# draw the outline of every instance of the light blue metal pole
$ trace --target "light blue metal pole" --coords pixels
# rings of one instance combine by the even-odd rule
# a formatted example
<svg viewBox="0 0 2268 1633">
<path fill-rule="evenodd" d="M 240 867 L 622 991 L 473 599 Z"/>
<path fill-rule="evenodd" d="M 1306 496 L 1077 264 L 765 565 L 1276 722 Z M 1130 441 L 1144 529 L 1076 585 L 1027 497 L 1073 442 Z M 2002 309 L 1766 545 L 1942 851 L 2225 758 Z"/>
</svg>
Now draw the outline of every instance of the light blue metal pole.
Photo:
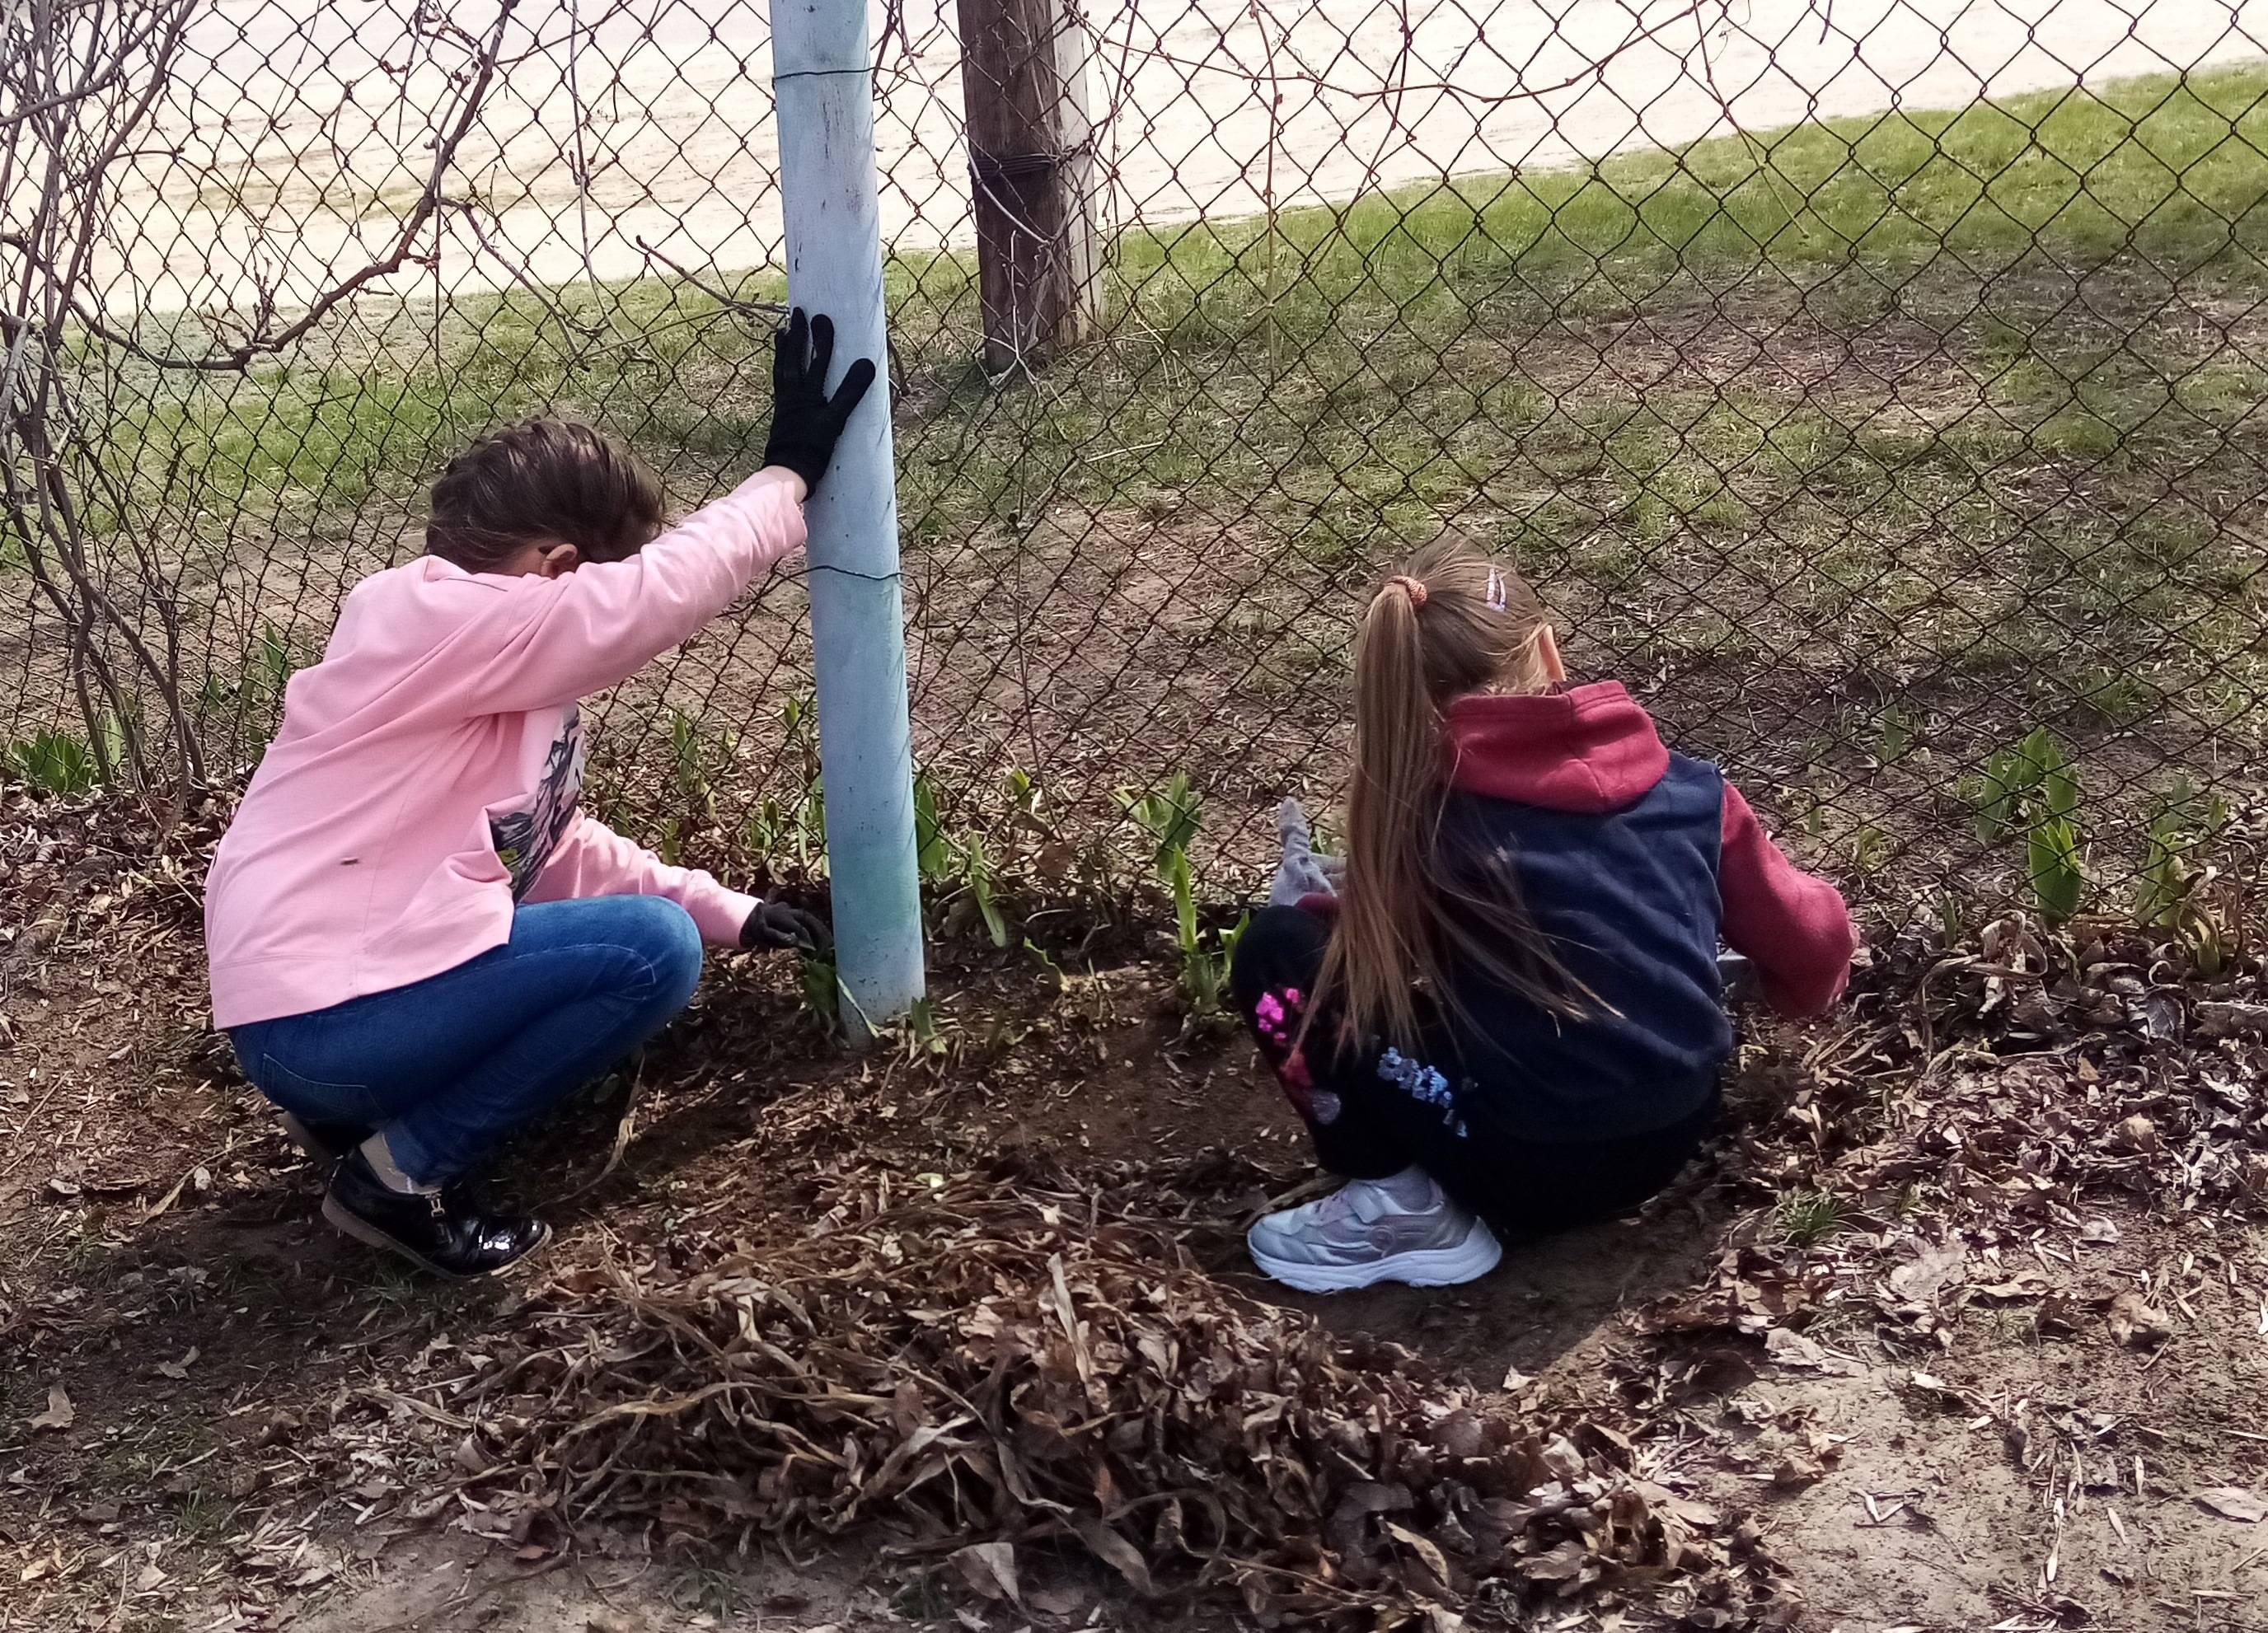
<svg viewBox="0 0 2268 1633">
<path fill-rule="evenodd" d="M 790 299 L 812 313 L 829 315 L 836 327 L 835 374 L 862 356 L 885 371 L 850 423 L 826 480 L 809 505 L 809 584 L 833 912 L 846 1024 L 854 1038 L 905 1012 L 924 992 L 924 978 L 911 784 L 911 760 L 873 115 L 873 77 L 865 0 L 771 0 L 774 76 Z"/>
</svg>

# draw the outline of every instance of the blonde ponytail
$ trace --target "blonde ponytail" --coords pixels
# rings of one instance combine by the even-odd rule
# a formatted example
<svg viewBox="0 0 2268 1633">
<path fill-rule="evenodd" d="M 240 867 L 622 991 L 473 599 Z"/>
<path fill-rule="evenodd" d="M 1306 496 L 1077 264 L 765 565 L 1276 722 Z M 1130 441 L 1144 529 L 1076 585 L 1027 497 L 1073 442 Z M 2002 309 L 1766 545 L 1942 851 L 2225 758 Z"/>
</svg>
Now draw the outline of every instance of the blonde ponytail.
<svg viewBox="0 0 2268 1633">
<path fill-rule="evenodd" d="M 1585 1013 L 1588 994 L 1568 974 L 1528 910 L 1508 856 L 1445 859 L 1440 852 L 1442 709 L 1454 697 L 1494 685 L 1537 691 L 1545 684 L 1536 656 L 1544 613 L 1530 587 L 1460 541 L 1446 539 L 1426 548 L 1371 599 L 1357 637 L 1353 769 L 1347 802 L 1347 871 L 1318 992 L 1337 1012 L 1344 1042 L 1374 1037 L 1410 1047 L 1426 1007 L 1454 1014 L 1463 1011 L 1452 969 L 1466 972 L 1559 1013 Z"/>
<path fill-rule="evenodd" d="M 1359 1016 L 1361 1029 L 1406 1039 L 1416 1028 L 1410 975 L 1431 963 L 1424 925 L 1408 908 L 1425 890 L 1423 858 L 1439 802 L 1433 788 L 1438 770 L 1440 716 L 1426 683 L 1419 650 L 1418 608 L 1422 581 L 1396 578 L 1372 599 L 1357 643 L 1354 761 L 1347 806 L 1347 869 L 1340 913 L 1321 982 L 1324 990 L 1336 993 L 1350 1020 Z"/>
</svg>

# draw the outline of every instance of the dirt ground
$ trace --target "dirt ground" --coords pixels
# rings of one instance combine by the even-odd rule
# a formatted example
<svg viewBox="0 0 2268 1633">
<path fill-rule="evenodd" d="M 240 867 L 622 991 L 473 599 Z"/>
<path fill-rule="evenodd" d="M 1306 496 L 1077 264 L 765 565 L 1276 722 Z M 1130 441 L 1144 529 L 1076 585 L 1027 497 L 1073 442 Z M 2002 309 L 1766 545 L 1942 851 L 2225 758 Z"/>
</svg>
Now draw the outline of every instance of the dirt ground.
<svg viewBox="0 0 2268 1633">
<path fill-rule="evenodd" d="M 1638 1218 L 1513 1247 L 1491 1278 L 1454 1291 L 1287 1298 L 1248 1274 L 1237 1239 L 1247 1219 L 1312 1182 L 1285 1111 L 1237 1041 L 1182 1016 L 1164 953 L 1145 924 L 1035 921 L 1060 981 L 1028 959 L 942 942 L 935 1026 L 857 1058 L 827 1042 L 776 964 L 723 960 L 694 1011 L 642 1064 L 503 1160 L 496 1185 L 544 1209 L 561 1232 L 541 1269 L 497 1286 L 436 1288 L 328 1233 L 313 1214 L 319 1186 L 202 1029 L 196 836 L 162 849 L 129 811 L 11 798 L 0 824 L 0 1626 L 181 1629 L 1058 1628 L 1177 1625 L 1984 1629 L 2257 1628 L 2268 1543 L 2268 1429 L 2256 1411 L 2268 1364 L 2268 1001 L 2256 940 L 2213 978 L 2110 925 L 2049 934 L 2009 917 L 1963 946 L 1877 939 L 1844 1012 L 1806 1029 L 1747 1014 L 1725 1132 L 1701 1164 Z M 1224 1401 L 1237 1441 L 1196 1473 L 1192 1445 Z"/>
</svg>

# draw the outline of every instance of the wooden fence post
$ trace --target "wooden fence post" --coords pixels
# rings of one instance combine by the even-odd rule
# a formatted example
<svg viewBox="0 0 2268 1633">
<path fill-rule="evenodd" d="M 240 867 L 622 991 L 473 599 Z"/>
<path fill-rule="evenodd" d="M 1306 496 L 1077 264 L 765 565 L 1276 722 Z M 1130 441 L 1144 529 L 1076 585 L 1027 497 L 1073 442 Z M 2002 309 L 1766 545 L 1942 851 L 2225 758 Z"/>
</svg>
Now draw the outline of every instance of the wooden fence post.
<svg viewBox="0 0 2268 1633">
<path fill-rule="evenodd" d="M 957 0 L 969 159 L 976 225 L 986 364 L 993 371 L 1041 364 L 1085 342 L 1099 329 L 1100 284 L 1094 211 L 1095 168 L 1088 103 L 1088 34 L 1073 0 Z"/>
</svg>

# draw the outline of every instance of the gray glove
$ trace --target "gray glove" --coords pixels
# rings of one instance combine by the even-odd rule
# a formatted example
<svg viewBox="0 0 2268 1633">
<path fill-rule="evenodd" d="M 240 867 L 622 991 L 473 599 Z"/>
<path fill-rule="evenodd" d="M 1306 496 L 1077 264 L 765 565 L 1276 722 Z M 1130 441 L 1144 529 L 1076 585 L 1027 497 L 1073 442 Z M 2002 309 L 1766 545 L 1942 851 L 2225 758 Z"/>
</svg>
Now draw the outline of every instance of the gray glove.
<svg viewBox="0 0 2268 1633">
<path fill-rule="evenodd" d="M 1344 877 L 1344 858 L 1319 856 L 1312 849 L 1312 835 L 1307 815 L 1298 798 L 1287 798 L 1279 807 L 1277 820 L 1284 853 L 1267 899 L 1270 906 L 1296 905 L 1302 898 L 1312 895 L 1336 896 Z"/>
</svg>

